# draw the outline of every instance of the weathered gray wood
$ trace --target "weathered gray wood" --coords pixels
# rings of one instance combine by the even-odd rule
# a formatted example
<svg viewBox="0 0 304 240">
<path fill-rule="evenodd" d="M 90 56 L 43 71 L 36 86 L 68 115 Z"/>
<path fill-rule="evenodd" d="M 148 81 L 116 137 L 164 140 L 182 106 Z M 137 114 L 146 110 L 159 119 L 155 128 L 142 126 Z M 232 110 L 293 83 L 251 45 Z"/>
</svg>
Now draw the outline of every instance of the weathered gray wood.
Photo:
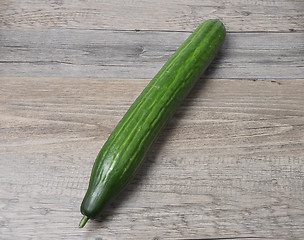
<svg viewBox="0 0 304 240">
<path fill-rule="evenodd" d="M 278 0 L 274 1 L 252 0 L 135 1 L 57 0 L 34 1 L 0 0 L 0 240 L 27 239 L 92 239 L 96 240 L 127 239 L 215 239 L 219 238 L 252 239 L 301 240 L 304 235 L 304 140 L 303 136 L 304 128 L 304 58 L 304 0 Z M 99 148 L 136 97 L 174 51 L 200 23 L 209 18 L 220 18 L 228 29 L 227 39 L 220 55 L 177 112 L 152 149 L 138 175 L 121 196 L 105 212 L 103 222 L 91 222 L 83 229 L 76 228 L 81 217 L 79 207 L 87 186 L 91 168 Z"/>
<path fill-rule="evenodd" d="M 49 0 L 43 1 L 43 5 L 40 0 L 11 0 L 9 1 L 1 1 L 0 8 L 0 28 L 23 28 L 28 27 L 39 28 L 59 28 L 129 30 L 139 29 L 143 30 L 155 30 L 192 31 L 203 21 L 210 18 L 218 18 L 224 21 L 230 31 L 303 31 L 304 25 L 304 4 L 302 0 L 277 0 L 273 1 L 255 0 L 235 0 L 231 1 L 225 0 L 206 0 L 202 1 L 198 0 L 191 1 L 183 0 L 178 1 L 174 0 L 161 1 L 161 0 L 146 1 L 116 0 L 117 1 L 105 0 L 100 1 L 92 0 L 63 0 L 57 1 Z"/>
<path fill-rule="evenodd" d="M 199 82 L 169 123 L 150 153 L 137 177 L 126 190 L 105 213 L 106 217 L 102 223 L 91 222 L 82 230 L 76 228 L 80 219 L 79 206 L 86 189 L 92 164 L 101 145 L 132 102 L 148 82 L 146 79 L 36 78 L 1 78 L 0 84 L 0 239 L 174 239 L 197 238 L 228 238 L 299 239 L 303 236 L 304 166 L 303 150 L 304 112 L 304 79 L 283 80 L 247 81 L 228 79 L 210 79 Z"/>
<path fill-rule="evenodd" d="M 91 31 L 67 30 L 33 30 L 19 31 L 1 30 L 0 49 L 1 54 L 0 65 L 0 75 L 14 77 L 30 76 L 37 77 L 98 77 L 129 78 L 152 78 L 167 60 L 190 34 L 179 32 L 165 32 Z M 211 66 L 208 78 L 303 78 L 304 62 L 303 58 L 304 50 L 304 33 L 285 34 L 281 33 L 229 33 L 217 61 Z M 212 71 L 212 67 L 216 67 L 216 71 Z"/>
</svg>

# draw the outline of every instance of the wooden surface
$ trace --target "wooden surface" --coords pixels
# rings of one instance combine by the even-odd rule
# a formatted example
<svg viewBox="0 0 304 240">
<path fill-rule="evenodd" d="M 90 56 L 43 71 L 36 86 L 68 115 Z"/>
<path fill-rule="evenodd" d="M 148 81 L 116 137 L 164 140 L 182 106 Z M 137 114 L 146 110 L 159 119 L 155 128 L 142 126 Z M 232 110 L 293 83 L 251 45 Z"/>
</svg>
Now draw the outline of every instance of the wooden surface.
<svg viewBox="0 0 304 240">
<path fill-rule="evenodd" d="M 226 239 L 301 239 L 304 235 L 304 17 L 304 2 L 300 0 L 263 1 L 259 0 L 167 1 L 108 1 L 82 0 L 36 1 L 0 0 L 0 240 L 27 239 Z M 77 229 L 81 216 L 79 208 L 87 187 L 92 165 L 100 148 L 133 101 L 175 50 L 201 22 L 210 18 L 220 18 L 229 30 L 225 43 L 219 55 L 173 117 L 150 152 L 140 172 L 123 193 L 108 208 L 101 222 L 89 221 L 85 229 Z"/>
</svg>

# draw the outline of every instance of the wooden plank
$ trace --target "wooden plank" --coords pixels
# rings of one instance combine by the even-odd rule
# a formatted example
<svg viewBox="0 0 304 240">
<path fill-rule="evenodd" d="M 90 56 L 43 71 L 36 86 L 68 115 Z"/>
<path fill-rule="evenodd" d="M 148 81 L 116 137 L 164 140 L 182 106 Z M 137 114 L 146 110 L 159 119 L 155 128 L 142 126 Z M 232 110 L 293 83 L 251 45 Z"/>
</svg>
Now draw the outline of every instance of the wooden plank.
<svg viewBox="0 0 304 240">
<path fill-rule="evenodd" d="M 133 29 L 149 30 L 193 31 L 202 21 L 211 18 L 218 18 L 225 22 L 229 31 L 303 31 L 304 27 L 304 5 L 302 0 L 278 0 L 274 1 L 252 0 L 206 0 L 202 1 L 196 0 L 192 1 L 182 0 L 178 1 L 174 0 L 163 1 L 159 0 L 147 1 L 104 0 L 100 1 L 92 0 L 71 0 L 59 1 L 47 0 L 42 2 L 35 0 L 12 0 L 8 1 L 1 1 L 0 8 L 0 28 L 54 28 L 98 29 L 135 30 Z"/>
<path fill-rule="evenodd" d="M 153 148 L 136 178 L 106 212 L 102 222 L 91 222 L 82 230 L 76 228 L 80 219 L 79 206 L 86 189 L 92 164 L 100 147 L 129 106 L 147 83 L 147 79 L 38 78 L 1 78 L 0 82 L 0 220 L 1 237 L 6 240 L 19 239 L 73 239 L 173 239 L 200 238 L 229 238 L 300 239 L 303 235 L 304 166 L 303 149 L 304 112 L 303 79 L 283 80 L 247 81 L 228 79 L 210 79 L 199 82 L 171 120 Z"/>
<path fill-rule="evenodd" d="M 93 31 L 71 30 L 1 30 L 0 47 L 1 56 L 0 65 L 0 75 L 8 77 L 22 77 L 26 76 L 39 77 L 87 77 L 120 78 L 152 78 L 167 60 L 190 34 L 179 32 L 156 32 L 142 31 L 138 32 L 120 31 Z M 267 34 L 261 33 L 228 33 L 224 46 L 217 60 L 211 67 L 208 76 L 210 78 L 288 78 L 303 78 L 304 33 L 285 34 L 281 33 L 271 33 Z"/>
</svg>

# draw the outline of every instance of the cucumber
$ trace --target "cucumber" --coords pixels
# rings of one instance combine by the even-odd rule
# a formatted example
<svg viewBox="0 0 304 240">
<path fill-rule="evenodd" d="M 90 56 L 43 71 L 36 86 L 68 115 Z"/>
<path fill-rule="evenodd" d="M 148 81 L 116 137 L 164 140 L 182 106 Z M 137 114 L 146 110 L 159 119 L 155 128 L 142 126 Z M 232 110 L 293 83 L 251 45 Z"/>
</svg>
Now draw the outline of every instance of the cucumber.
<svg viewBox="0 0 304 240">
<path fill-rule="evenodd" d="M 79 225 L 82 228 L 89 219 L 95 219 L 99 217 L 104 208 L 125 186 L 130 181 L 141 165 L 149 149 L 172 114 L 196 82 L 212 61 L 223 43 L 226 33 L 224 25 L 218 20 L 211 19 L 202 23 L 179 48 L 150 82 L 135 101 L 111 134 L 99 153 L 94 164 L 92 171 L 88 189 L 81 205 L 81 213 L 84 215 Z"/>
</svg>

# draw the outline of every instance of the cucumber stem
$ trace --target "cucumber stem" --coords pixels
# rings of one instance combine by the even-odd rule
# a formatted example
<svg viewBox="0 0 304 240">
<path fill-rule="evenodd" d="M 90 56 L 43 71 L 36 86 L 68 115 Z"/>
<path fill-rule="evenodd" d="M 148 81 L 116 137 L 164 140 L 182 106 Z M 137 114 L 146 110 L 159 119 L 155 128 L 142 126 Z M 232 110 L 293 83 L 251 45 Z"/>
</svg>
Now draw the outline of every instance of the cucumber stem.
<svg viewBox="0 0 304 240">
<path fill-rule="evenodd" d="M 79 228 L 83 228 L 89 219 L 87 216 L 83 216 L 79 224 Z"/>
</svg>

